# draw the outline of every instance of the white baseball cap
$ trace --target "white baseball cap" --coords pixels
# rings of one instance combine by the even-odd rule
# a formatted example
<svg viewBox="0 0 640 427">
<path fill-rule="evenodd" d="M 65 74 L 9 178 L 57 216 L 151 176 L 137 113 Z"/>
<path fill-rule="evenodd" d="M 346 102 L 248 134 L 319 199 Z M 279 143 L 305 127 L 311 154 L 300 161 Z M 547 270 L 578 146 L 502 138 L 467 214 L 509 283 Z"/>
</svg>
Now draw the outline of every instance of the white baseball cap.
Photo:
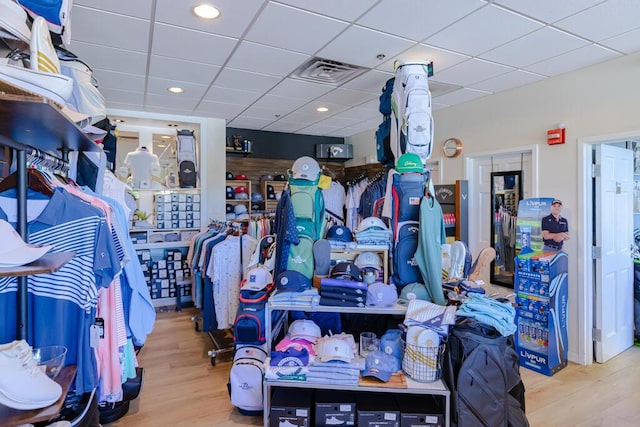
<svg viewBox="0 0 640 427">
<path fill-rule="evenodd" d="M 321 331 L 318 325 L 314 321 L 307 319 L 299 319 L 292 322 L 289 328 L 289 334 L 292 339 L 298 338 L 299 339 L 304 339 L 311 342 L 316 342 L 321 336 Z"/>
<path fill-rule="evenodd" d="M 354 261 L 355 265 L 362 269 L 368 267 L 373 268 L 377 270 L 382 270 L 382 262 L 379 255 L 373 252 L 363 252 L 356 257 Z"/>
<path fill-rule="evenodd" d="M 321 362 L 336 361 L 340 361 L 348 363 L 352 362 L 354 355 L 353 350 L 346 340 L 336 337 L 329 337 L 323 341 L 321 346 L 318 350 L 318 358 Z"/>
<path fill-rule="evenodd" d="M 304 179 L 314 181 L 317 179 L 320 173 L 320 168 L 316 160 L 308 156 L 302 156 L 293 163 L 291 172 L 294 179 Z"/>
<path fill-rule="evenodd" d="M 377 217 L 372 216 L 364 219 L 358 224 L 357 229 L 357 233 L 373 227 L 379 228 L 384 230 L 388 230 L 388 228 L 381 219 Z"/>
<path fill-rule="evenodd" d="M 52 248 L 52 245 L 37 245 L 27 244 L 10 224 L 4 220 L 0 220 L 0 236 L 2 236 L 3 243 L 0 247 L 0 267 L 14 267 L 30 263 L 40 258 Z"/>
<path fill-rule="evenodd" d="M 273 277 L 269 270 L 264 266 L 256 266 L 250 270 L 247 274 L 247 278 L 243 283 L 241 289 L 244 290 L 250 290 L 259 291 L 264 289 L 268 287 L 273 283 Z"/>
</svg>

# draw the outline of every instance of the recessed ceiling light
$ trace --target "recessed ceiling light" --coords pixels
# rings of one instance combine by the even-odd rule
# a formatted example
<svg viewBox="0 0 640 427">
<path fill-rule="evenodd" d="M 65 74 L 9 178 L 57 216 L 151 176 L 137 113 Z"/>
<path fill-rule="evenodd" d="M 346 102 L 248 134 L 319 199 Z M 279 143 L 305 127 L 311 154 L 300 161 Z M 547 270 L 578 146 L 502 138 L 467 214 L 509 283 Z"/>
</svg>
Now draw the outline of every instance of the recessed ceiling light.
<svg viewBox="0 0 640 427">
<path fill-rule="evenodd" d="M 166 146 L 166 144 L 157 144 L 157 147 L 160 148 L 165 148 Z"/>
<path fill-rule="evenodd" d="M 167 126 L 172 127 L 177 127 L 180 125 L 172 123 L 168 123 Z"/>
<path fill-rule="evenodd" d="M 326 107 L 318 107 L 317 110 L 319 112 L 326 112 L 330 110 Z"/>
<path fill-rule="evenodd" d="M 168 135 L 162 135 L 161 138 L 164 139 L 169 139 L 172 137 Z"/>
<path fill-rule="evenodd" d="M 199 17 L 206 19 L 212 19 L 217 18 L 220 14 L 220 10 L 211 5 L 207 4 L 202 4 L 193 8 L 194 13 Z"/>
<path fill-rule="evenodd" d="M 184 91 L 184 89 L 179 87 L 168 87 L 167 89 L 169 92 L 177 94 L 185 92 Z"/>
</svg>

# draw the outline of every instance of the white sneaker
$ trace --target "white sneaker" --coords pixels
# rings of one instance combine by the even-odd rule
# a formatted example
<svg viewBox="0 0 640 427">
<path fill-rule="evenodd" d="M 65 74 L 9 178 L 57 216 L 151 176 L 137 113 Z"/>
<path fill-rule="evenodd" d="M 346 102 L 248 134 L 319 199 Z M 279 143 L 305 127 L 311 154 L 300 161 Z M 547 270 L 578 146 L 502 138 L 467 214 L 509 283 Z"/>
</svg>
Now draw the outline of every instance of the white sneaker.
<svg viewBox="0 0 640 427">
<path fill-rule="evenodd" d="M 450 254 L 450 266 L 448 278 L 449 281 L 457 279 L 464 279 L 464 273 L 466 253 L 465 245 L 460 241 L 456 241 L 451 245 Z"/>
<path fill-rule="evenodd" d="M 49 99 L 60 106 L 65 106 L 66 100 L 71 97 L 73 89 L 73 79 L 61 74 L 57 74 L 33 70 L 8 64 L 6 58 L 0 62 L 0 83 L 5 82 L 10 86 L 14 86 L 14 92 L 11 88 L 3 87 L 2 90 L 10 94 L 29 95 L 35 94 Z M 21 94 L 20 90 L 24 91 Z"/>
<path fill-rule="evenodd" d="M 49 378 L 37 364 L 33 358 L 32 349 L 23 339 L 6 344 L 0 346 L 0 403 L 11 408 L 22 410 L 38 409 L 48 406 L 56 402 L 62 394 L 61 386 Z"/>
</svg>

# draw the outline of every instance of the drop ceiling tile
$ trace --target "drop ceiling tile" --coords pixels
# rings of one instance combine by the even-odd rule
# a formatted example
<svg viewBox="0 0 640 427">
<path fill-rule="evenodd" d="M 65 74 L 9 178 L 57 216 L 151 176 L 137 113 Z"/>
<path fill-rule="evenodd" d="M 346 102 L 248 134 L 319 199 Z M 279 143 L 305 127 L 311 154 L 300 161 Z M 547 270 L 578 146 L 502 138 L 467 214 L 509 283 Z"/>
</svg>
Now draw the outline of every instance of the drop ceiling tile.
<svg viewBox="0 0 640 427">
<path fill-rule="evenodd" d="M 199 101 L 199 98 L 191 98 L 179 96 L 174 96 L 152 93 L 147 93 L 146 100 L 146 105 L 148 106 L 152 105 L 170 109 L 181 110 L 191 113 L 195 108 Z"/>
<path fill-rule="evenodd" d="M 269 92 L 269 94 L 286 97 L 293 98 L 310 100 L 315 98 L 334 89 L 333 86 L 326 85 L 310 82 L 289 78 L 287 78 L 281 82 Z"/>
<path fill-rule="evenodd" d="M 235 118 L 230 122 L 229 122 L 227 126 L 232 127 L 238 128 L 253 129 L 261 129 L 266 126 L 273 122 L 273 120 L 268 120 L 257 118 L 240 116 Z"/>
<path fill-rule="evenodd" d="M 433 102 L 432 105 L 432 111 L 435 111 L 449 107 L 449 105 L 448 104 Z"/>
<path fill-rule="evenodd" d="M 107 108 L 110 109 L 132 110 L 137 111 L 144 111 L 144 108 L 142 103 L 138 104 L 131 104 L 127 103 L 117 102 L 108 101 L 107 104 Z"/>
<path fill-rule="evenodd" d="M 72 44 L 73 53 L 75 54 L 93 68 L 130 74 L 135 74 L 144 76 L 146 72 L 147 54 L 121 49 L 105 47 L 98 47 L 89 43 L 74 41 Z M 115 62 L 113 58 L 119 58 Z"/>
<path fill-rule="evenodd" d="M 112 12 L 124 15 L 128 15 L 149 20 L 151 17 L 152 6 L 153 0 L 138 0 L 134 1 L 126 0 L 111 0 L 107 2 L 103 0 L 74 0 L 72 12 L 73 30 L 75 32 L 76 11 L 79 7 L 77 6 L 85 6 L 91 8 Z"/>
<path fill-rule="evenodd" d="M 319 121 L 318 124 L 337 127 L 342 128 L 355 125 L 363 121 L 362 120 L 351 118 L 347 118 L 337 115 L 328 118 L 324 120 Z"/>
<path fill-rule="evenodd" d="M 462 88 L 462 86 L 452 84 L 444 83 L 431 79 L 429 81 L 429 89 L 433 98 L 452 92 L 458 90 Z"/>
<path fill-rule="evenodd" d="M 154 113 L 158 113 L 170 115 L 192 115 L 192 112 L 190 110 L 186 110 L 181 108 L 177 108 L 172 106 L 160 105 L 153 105 L 147 104 L 144 109 L 145 112 Z"/>
<path fill-rule="evenodd" d="M 261 92 L 264 92 L 275 86 L 281 79 L 277 77 L 268 75 L 233 69 L 225 67 L 220 73 L 214 82 L 214 86 L 225 87 L 241 90 Z"/>
<path fill-rule="evenodd" d="M 420 41 L 453 23 L 470 13 L 486 5 L 482 0 L 458 0 L 454 2 L 447 0 L 433 0 L 429 1 L 419 0 L 403 0 L 400 5 L 397 0 L 384 0 L 379 3 L 356 22 L 359 25 L 382 31 L 416 41 Z"/>
<path fill-rule="evenodd" d="M 152 77 L 188 82 L 192 83 L 209 85 L 215 76 L 220 70 L 219 66 L 190 61 L 181 60 L 177 58 L 154 55 L 150 55 L 149 76 Z"/>
<path fill-rule="evenodd" d="M 618 35 L 622 34 L 634 29 L 640 28 L 640 2 L 633 0 L 609 0 L 582 12 L 557 22 L 555 26 L 573 33 L 578 34 L 593 41 L 600 41 Z"/>
<path fill-rule="evenodd" d="M 273 123 L 263 128 L 263 130 L 275 132 L 281 132 L 294 133 L 300 129 L 301 127 L 299 123 L 295 121 L 286 121 L 280 120 Z"/>
<path fill-rule="evenodd" d="M 434 67 L 434 73 L 442 71 L 452 66 L 462 62 L 470 58 L 470 56 L 460 54 L 435 47 L 424 44 L 418 44 L 396 56 L 390 60 L 377 67 L 377 69 L 394 73 L 394 62 L 397 60 L 404 62 L 414 60 L 433 61 Z"/>
<path fill-rule="evenodd" d="M 507 65 L 513 66 L 518 68 L 544 60 L 575 49 L 591 43 L 586 40 L 579 38 L 557 29 L 548 27 L 544 27 L 534 32 L 480 55 L 480 59 L 485 59 Z"/>
<path fill-rule="evenodd" d="M 157 0 L 156 15 L 156 21 L 207 32 L 239 38 L 241 36 L 257 13 L 263 3 L 263 0 L 244 0 L 240 2 L 236 0 L 215 0 L 215 6 L 222 12 L 218 18 L 211 20 L 203 19 L 196 16 L 192 9 L 198 3 L 170 0 Z"/>
<path fill-rule="evenodd" d="M 145 88 L 145 77 L 142 75 L 136 75 L 96 69 L 93 74 L 96 79 L 97 79 L 100 92 L 107 88 L 144 93 Z"/>
<path fill-rule="evenodd" d="M 232 51 L 238 41 L 232 38 L 163 24 L 156 24 L 154 27 L 154 33 L 151 53 L 158 55 L 208 64 L 217 65 L 222 65 Z"/>
<path fill-rule="evenodd" d="M 251 42 L 243 41 L 238 47 L 226 65 L 233 68 L 249 71 L 258 71 L 261 73 L 279 76 L 286 76 L 311 57 L 306 54 L 302 54 L 282 49 Z M 259 65 L 259 69 L 256 69 L 256 58 L 260 58 Z"/>
<path fill-rule="evenodd" d="M 352 26 L 332 41 L 319 52 L 318 56 L 329 59 L 369 68 L 373 68 L 379 65 L 381 62 L 376 56 L 383 53 L 386 57 L 392 57 L 414 45 L 415 43 L 409 40 L 358 26 Z"/>
<path fill-rule="evenodd" d="M 177 100 L 186 98 L 191 99 L 200 100 L 208 88 L 208 86 L 185 82 L 154 78 L 148 78 L 147 87 L 147 93 L 154 94 Z M 181 87 L 185 91 L 180 94 L 172 94 L 166 89 L 173 86 Z"/>
<path fill-rule="evenodd" d="M 489 92 L 497 92 L 521 86 L 545 79 L 546 77 L 542 75 L 521 70 L 517 70 L 477 83 L 473 84 L 473 89 L 477 89 Z"/>
<path fill-rule="evenodd" d="M 438 102 L 446 104 L 450 106 L 453 105 L 465 102 L 491 94 L 491 92 L 465 88 L 456 91 L 442 96 L 438 98 Z"/>
<path fill-rule="evenodd" d="M 372 119 L 377 119 L 378 123 L 382 122 L 383 115 L 377 109 L 378 101 L 374 109 L 373 106 L 369 105 L 365 107 L 357 107 L 351 108 L 338 114 L 338 116 L 344 118 L 360 120 L 360 121 Z"/>
<path fill-rule="evenodd" d="M 360 16 L 379 0 L 361 0 L 357 1 L 331 0 L 314 1 L 302 0 L 279 0 L 280 3 L 284 3 L 289 5 L 321 14 L 348 21 L 352 21 Z"/>
<path fill-rule="evenodd" d="M 356 106 L 378 97 L 379 95 L 368 92 L 359 91 L 341 88 L 338 88 L 330 92 L 319 97 L 316 101 L 327 102 L 350 106 Z"/>
<path fill-rule="evenodd" d="M 239 105 L 203 100 L 197 107 L 195 111 L 198 115 L 221 118 L 226 120 L 230 120 L 242 112 L 246 107 Z"/>
<path fill-rule="evenodd" d="M 263 119 L 273 121 L 278 120 L 280 113 L 277 113 L 273 110 L 269 108 L 265 108 L 253 106 L 251 106 L 241 113 L 245 117 L 250 117 Z"/>
<path fill-rule="evenodd" d="M 300 107 L 297 111 L 303 114 L 307 114 L 311 115 L 319 120 L 323 119 L 346 110 L 350 108 L 350 106 L 346 105 L 317 100 L 314 100 Z M 316 108 L 325 107 L 329 109 L 327 112 L 318 112 Z"/>
<path fill-rule="evenodd" d="M 287 115 L 284 119 L 288 121 L 295 121 L 301 124 L 301 126 L 308 125 L 316 122 L 322 119 L 321 113 L 314 111 L 311 113 L 307 112 L 303 112 L 299 110 L 291 113 Z"/>
<path fill-rule="evenodd" d="M 552 76 L 575 70 L 620 56 L 620 54 L 597 45 L 589 45 L 553 58 L 525 67 L 526 70 L 548 76 Z"/>
<path fill-rule="evenodd" d="M 251 27 L 245 37 L 246 40 L 252 41 L 272 46 L 309 54 L 314 53 L 347 27 L 348 23 L 301 10 L 284 5 L 270 2 L 259 15 L 256 21 Z"/>
<path fill-rule="evenodd" d="M 149 41 L 149 21 L 138 18 L 130 17 L 97 10 L 79 7 L 73 9 L 73 28 L 72 35 L 74 41 L 80 41 L 88 43 L 94 43 L 101 46 L 115 47 L 120 48 L 124 47 L 128 50 L 140 52 L 146 52 Z M 72 42 L 70 48 L 74 48 Z"/>
<path fill-rule="evenodd" d="M 388 73 L 376 70 L 370 70 L 342 85 L 343 88 L 364 91 L 374 93 L 379 95 L 386 81 L 394 76 L 393 73 Z"/>
<path fill-rule="evenodd" d="M 326 135 L 331 132 L 341 129 L 341 127 L 335 126 L 326 125 L 318 124 L 313 124 L 309 126 L 304 128 L 300 132 L 304 134 L 322 136 Z"/>
<path fill-rule="evenodd" d="M 424 41 L 425 43 L 464 54 L 474 56 L 510 41 L 542 27 L 542 24 L 490 4 L 474 13 L 464 18 Z"/>
<path fill-rule="evenodd" d="M 212 86 L 206 93 L 204 100 L 225 103 L 245 106 L 246 107 L 250 105 L 261 96 L 260 92 L 241 91 L 241 90 L 226 88 L 227 87 Z"/>
<path fill-rule="evenodd" d="M 100 90 L 103 96 L 111 102 L 117 103 L 121 103 L 139 105 L 144 105 L 144 92 L 136 92 L 124 90 L 104 88 Z M 107 106 L 110 107 L 109 103 Z"/>
<path fill-rule="evenodd" d="M 513 70 L 514 68 L 478 59 L 470 59 L 470 60 L 454 66 L 438 74 L 438 80 L 444 83 L 453 84 L 463 86 L 468 86 L 474 83 L 498 76 L 505 73 Z"/>
<path fill-rule="evenodd" d="M 621 35 L 604 40 L 600 44 L 613 49 L 629 54 L 640 51 L 640 28 Z"/>
<path fill-rule="evenodd" d="M 508 8 L 522 14 L 547 23 L 552 23 L 584 10 L 604 1 L 602 0 L 539 0 L 533 1 L 511 0 L 495 0 L 494 3 Z"/>
<path fill-rule="evenodd" d="M 274 115 L 278 114 L 282 116 L 288 114 L 306 103 L 306 100 L 297 99 L 267 94 L 255 102 L 253 106 L 265 109 L 269 109 Z"/>
</svg>

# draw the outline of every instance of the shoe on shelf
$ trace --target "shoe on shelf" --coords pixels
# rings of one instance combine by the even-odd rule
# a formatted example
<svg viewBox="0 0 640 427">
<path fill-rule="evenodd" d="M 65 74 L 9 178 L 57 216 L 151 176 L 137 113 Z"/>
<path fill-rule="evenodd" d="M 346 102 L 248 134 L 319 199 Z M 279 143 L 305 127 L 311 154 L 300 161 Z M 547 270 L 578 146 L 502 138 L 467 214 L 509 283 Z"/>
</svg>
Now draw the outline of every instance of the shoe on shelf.
<svg viewBox="0 0 640 427">
<path fill-rule="evenodd" d="M 6 344 L 0 345 L 0 403 L 13 409 L 26 410 L 37 409 L 49 406 L 56 402 L 62 394 L 62 387 L 47 376 L 42 369 L 33 358 L 32 348 L 23 339 Z"/>
<path fill-rule="evenodd" d="M 465 268 L 465 262 L 467 257 L 467 253 L 466 246 L 462 241 L 456 241 L 451 244 L 450 255 L 450 266 L 447 281 L 452 281 L 462 279 L 464 278 Z"/>
</svg>

